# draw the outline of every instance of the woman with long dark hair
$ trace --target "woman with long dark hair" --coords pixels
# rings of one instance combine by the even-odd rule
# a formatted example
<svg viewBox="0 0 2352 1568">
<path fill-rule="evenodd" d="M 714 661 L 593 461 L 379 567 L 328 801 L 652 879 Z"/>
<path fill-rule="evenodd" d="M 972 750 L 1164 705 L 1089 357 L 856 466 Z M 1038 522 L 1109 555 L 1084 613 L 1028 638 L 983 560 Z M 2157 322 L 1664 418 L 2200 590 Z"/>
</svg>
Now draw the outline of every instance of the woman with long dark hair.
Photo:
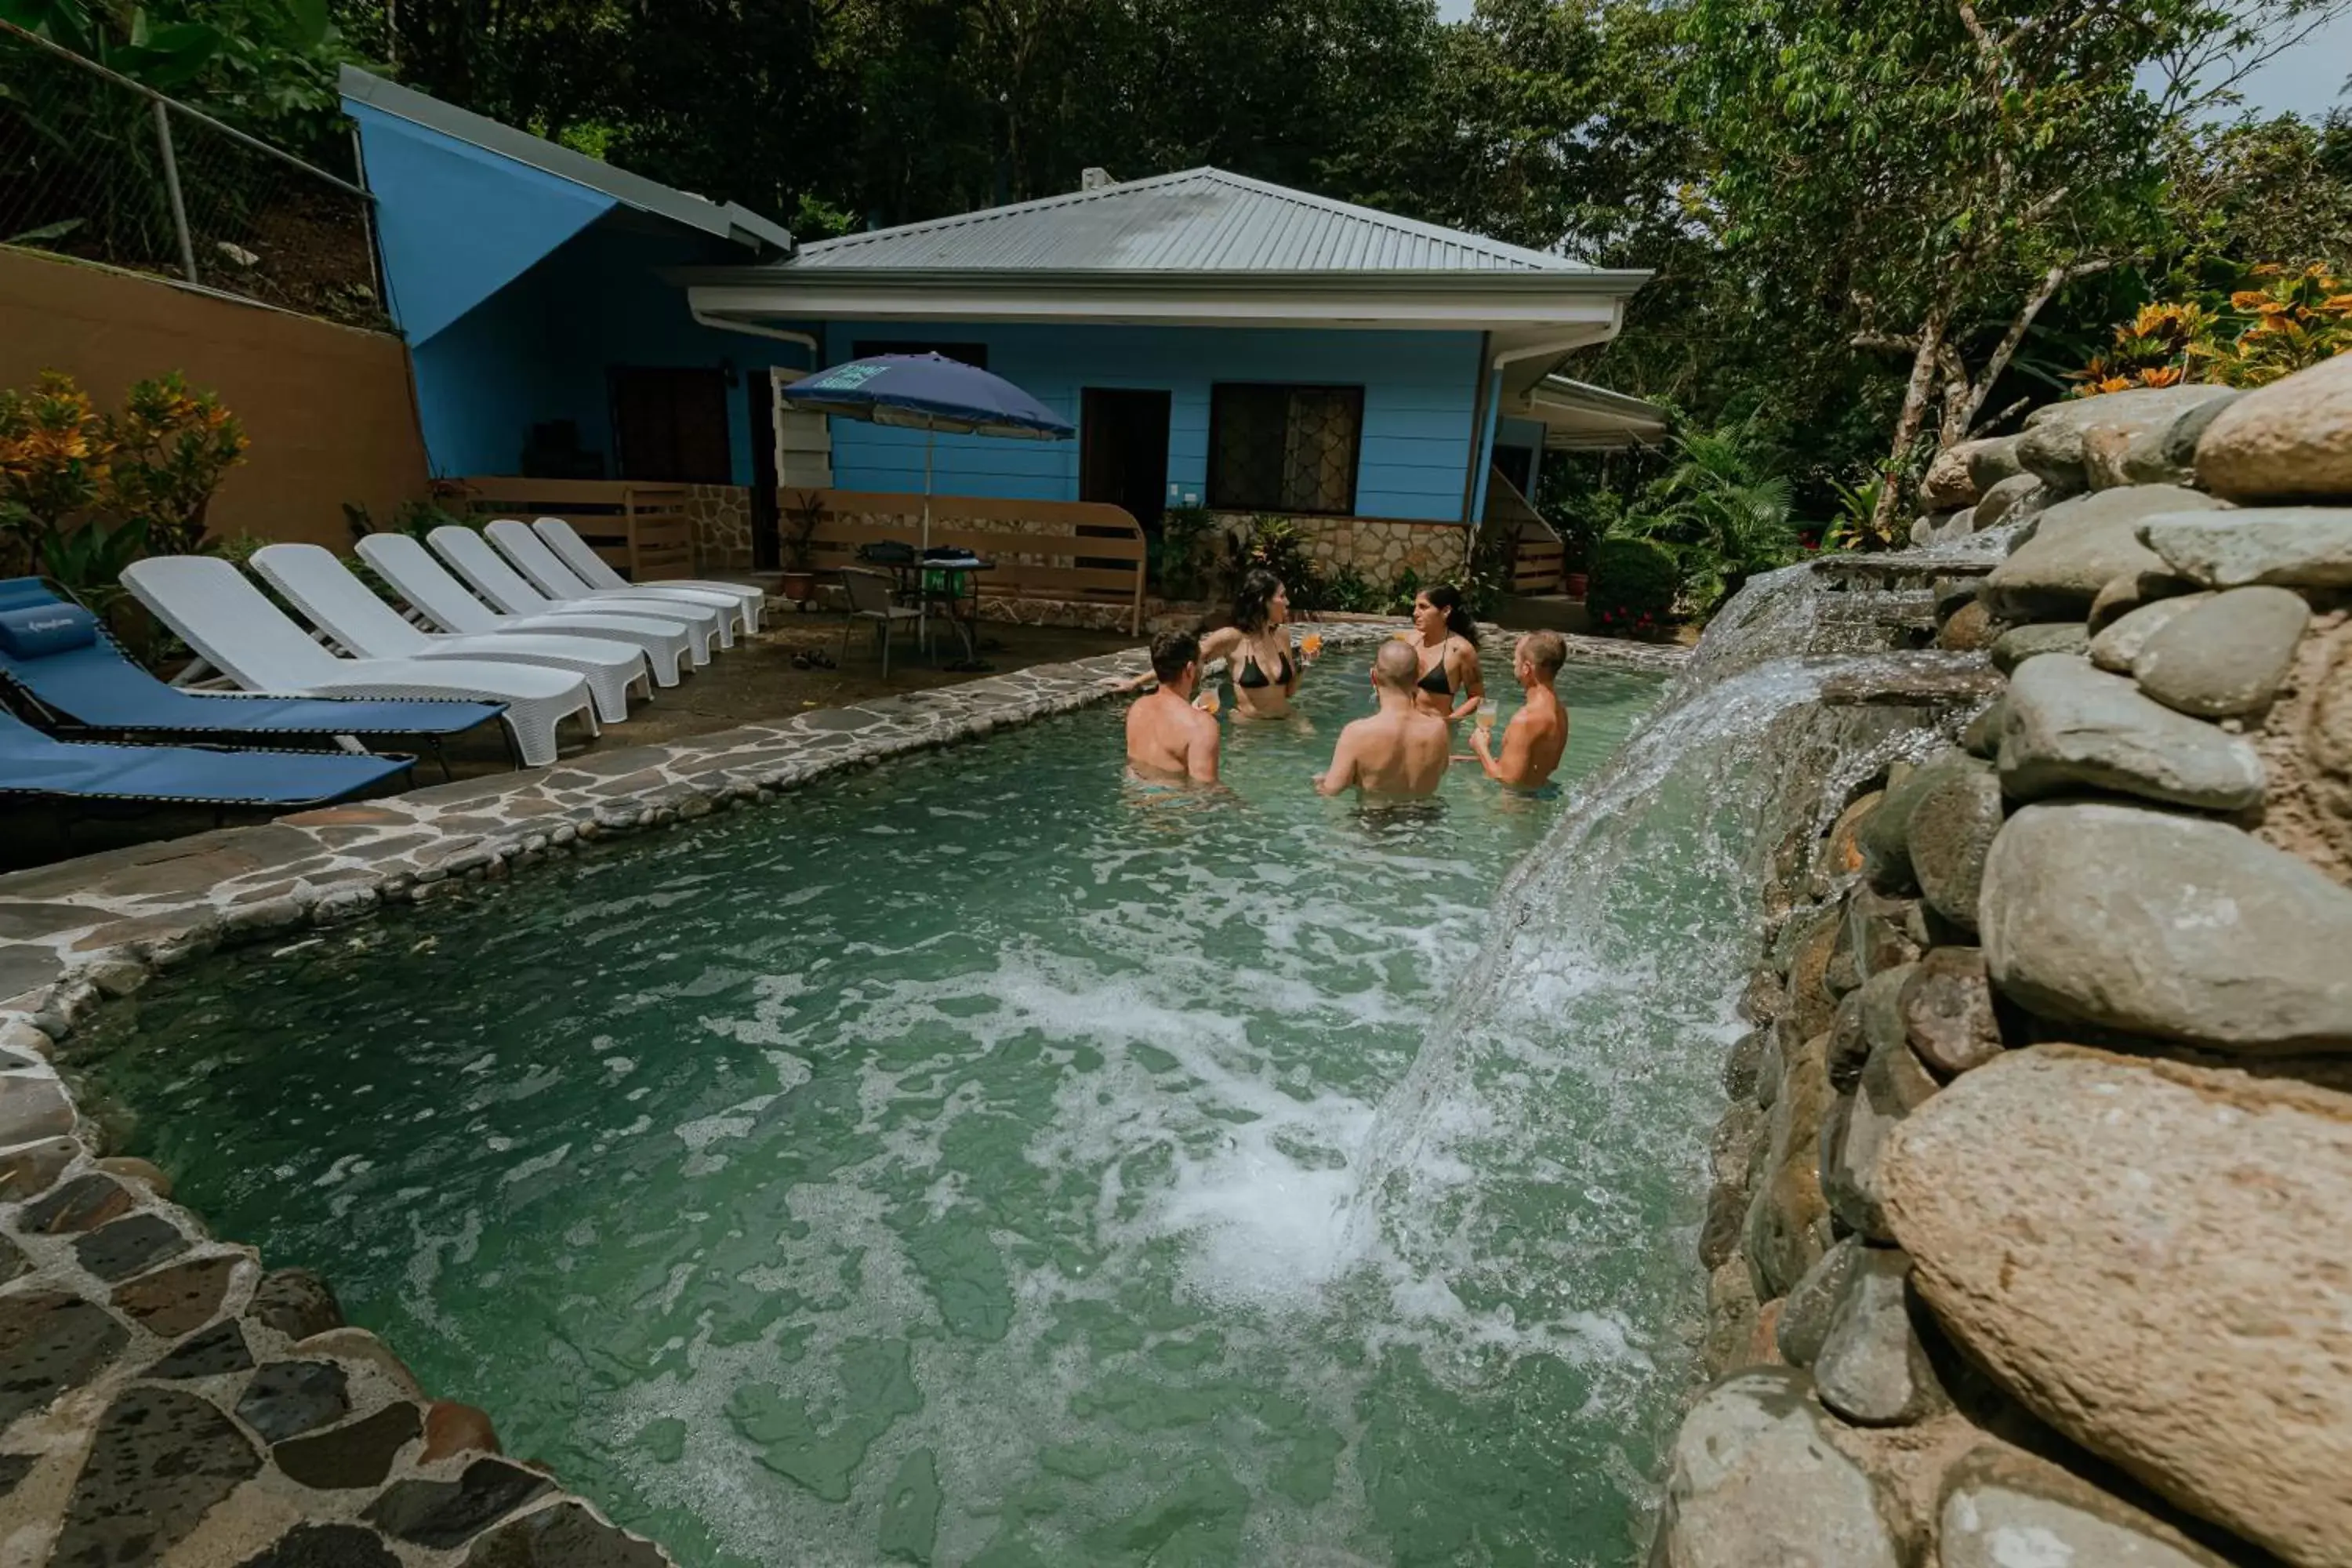
<svg viewBox="0 0 2352 1568">
<path fill-rule="evenodd" d="M 1413 631 L 1400 635 L 1413 647 L 1423 673 L 1416 686 L 1416 699 L 1423 710 L 1454 721 L 1475 713 L 1484 694 L 1477 648 L 1478 630 L 1456 587 L 1439 583 L 1417 595 L 1412 611 Z"/>
<path fill-rule="evenodd" d="M 1201 641 L 1202 661 L 1223 658 L 1233 689 L 1234 712 L 1239 716 L 1260 719 L 1286 718 L 1303 673 L 1303 662 L 1292 640 L 1286 589 L 1279 578 L 1265 567 L 1254 567 L 1243 575 L 1236 589 L 1232 625 L 1209 633 Z"/>
</svg>

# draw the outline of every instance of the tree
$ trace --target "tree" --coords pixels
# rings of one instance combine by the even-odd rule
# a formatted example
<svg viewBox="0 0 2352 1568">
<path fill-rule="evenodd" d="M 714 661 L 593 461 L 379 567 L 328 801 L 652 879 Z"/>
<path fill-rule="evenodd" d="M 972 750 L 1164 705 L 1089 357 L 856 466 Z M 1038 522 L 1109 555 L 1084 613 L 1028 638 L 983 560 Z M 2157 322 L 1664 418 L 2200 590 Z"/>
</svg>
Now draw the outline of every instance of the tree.
<svg viewBox="0 0 2352 1568">
<path fill-rule="evenodd" d="M 2124 8 L 2105 0 L 1690 0 L 1682 103 L 1709 140 L 1706 216 L 1769 310 L 1799 296 L 1811 310 L 1843 312 L 1854 347 L 1903 353 L 1909 367 L 1887 448 L 1886 468 L 1902 471 L 1930 423 L 1937 446 L 1951 446 L 2000 419 L 1990 398 L 2041 312 L 2073 282 L 2150 256 L 2167 237 L 2163 147 L 2231 93 L 2245 71 L 2346 6 L 2345 0 L 2158 0 Z M 1877 527 L 1890 527 L 1900 491 L 1883 489 Z"/>
</svg>

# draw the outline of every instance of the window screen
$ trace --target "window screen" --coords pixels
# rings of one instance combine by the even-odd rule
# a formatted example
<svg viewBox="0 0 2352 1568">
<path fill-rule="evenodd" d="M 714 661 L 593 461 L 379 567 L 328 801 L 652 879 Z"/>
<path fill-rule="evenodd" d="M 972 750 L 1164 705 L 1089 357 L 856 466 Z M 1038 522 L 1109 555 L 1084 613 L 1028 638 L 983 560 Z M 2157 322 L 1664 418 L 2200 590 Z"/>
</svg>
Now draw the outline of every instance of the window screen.
<svg viewBox="0 0 2352 1568">
<path fill-rule="evenodd" d="M 1221 384 L 1213 386 L 1209 491 L 1213 507 L 1289 512 L 1345 514 L 1354 510 L 1356 469 L 1360 443 L 1362 387 Z"/>
</svg>

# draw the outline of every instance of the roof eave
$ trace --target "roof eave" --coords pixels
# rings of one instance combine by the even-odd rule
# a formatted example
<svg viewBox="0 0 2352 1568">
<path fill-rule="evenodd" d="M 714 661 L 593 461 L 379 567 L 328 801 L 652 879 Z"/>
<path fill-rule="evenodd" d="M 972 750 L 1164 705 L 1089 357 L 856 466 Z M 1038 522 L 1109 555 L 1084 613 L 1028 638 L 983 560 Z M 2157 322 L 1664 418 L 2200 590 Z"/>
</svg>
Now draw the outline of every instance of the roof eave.
<svg viewBox="0 0 2352 1568">
<path fill-rule="evenodd" d="M 668 186 L 345 64 L 339 76 L 339 95 L 373 110 L 539 172 L 599 192 L 632 208 L 740 246 L 757 256 L 792 256 L 794 238 L 785 226 L 733 203 L 719 204 Z"/>
<path fill-rule="evenodd" d="M 762 267 L 692 267 L 669 268 L 665 276 L 681 286 L 802 293 L 866 291 L 878 294 L 944 290 L 1011 296 L 1084 290 L 1137 295 L 1199 293 L 1206 289 L 1244 293 L 1519 295 L 1570 294 L 1622 298 L 1632 296 L 1654 276 L 1649 270 L 1586 268 L 1344 271 L 1050 269 L 798 268 L 786 263 Z"/>
</svg>

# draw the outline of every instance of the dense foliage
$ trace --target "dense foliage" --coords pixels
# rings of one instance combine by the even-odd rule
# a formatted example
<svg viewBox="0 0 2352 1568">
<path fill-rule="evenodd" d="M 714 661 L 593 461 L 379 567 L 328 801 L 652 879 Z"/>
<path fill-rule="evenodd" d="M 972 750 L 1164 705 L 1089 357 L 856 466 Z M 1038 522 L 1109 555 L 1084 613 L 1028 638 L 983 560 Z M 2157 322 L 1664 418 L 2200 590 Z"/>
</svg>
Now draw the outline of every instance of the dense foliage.
<svg viewBox="0 0 2352 1568">
<path fill-rule="evenodd" d="M 2011 427 L 2025 405 L 2068 393 L 2095 357 L 2134 379 L 2163 366 L 2115 333 L 2157 302 L 2231 317 L 2230 299 L 2310 268 L 2352 262 L 2352 119 L 2244 115 L 2231 96 L 2248 70 L 2352 6 L 2352 0 L 1481 0 L 1466 20 L 1444 22 L 1428 0 L 333 0 L 326 29 L 318 0 L 0 0 L 0 15 L 60 16 L 102 48 L 152 51 L 213 33 L 180 89 L 245 121 L 312 113 L 338 60 L 355 56 L 434 93 L 688 189 L 769 212 L 810 236 L 1073 190 L 1089 164 L 1131 177 L 1206 163 L 1614 266 L 1651 269 L 1621 337 L 1566 368 L 1676 410 L 1685 443 L 1657 454 L 1559 463 L 1543 499 L 1584 552 L 1612 529 L 1652 535 L 1682 563 L 1685 601 L 1701 603 L 1807 532 L 1864 544 L 1900 535 L 1916 479 L 1941 445 Z M 1735 430 L 1743 477 L 1715 494 L 1686 469 L 1702 445 Z M 2240 343 L 2245 325 L 2222 320 L 2216 342 Z M 2335 321 L 2313 300 L 2307 336 Z"/>
<path fill-rule="evenodd" d="M 1614 537 L 1602 540 L 1593 551 L 1586 605 L 1594 628 L 1607 635 L 1644 635 L 1663 626 L 1671 616 L 1677 595 L 1680 573 L 1674 557 L 1655 542 L 1638 538 Z"/>
<path fill-rule="evenodd" d="M 68 376 L 52 370 L 29 390 L 0 389 L 0 577 L 36 572 L 65 584 L 103 612 L 118 602 L 121 568 L 146 555 L 192 552 L 203 548 L 211 496 L 229 468 L 242 461 L 248 441 L 236 418 L 210 393 L 191 389 L 176 373 L 131 385 L 120 410 L 101 410 Z"/>
</svg>

